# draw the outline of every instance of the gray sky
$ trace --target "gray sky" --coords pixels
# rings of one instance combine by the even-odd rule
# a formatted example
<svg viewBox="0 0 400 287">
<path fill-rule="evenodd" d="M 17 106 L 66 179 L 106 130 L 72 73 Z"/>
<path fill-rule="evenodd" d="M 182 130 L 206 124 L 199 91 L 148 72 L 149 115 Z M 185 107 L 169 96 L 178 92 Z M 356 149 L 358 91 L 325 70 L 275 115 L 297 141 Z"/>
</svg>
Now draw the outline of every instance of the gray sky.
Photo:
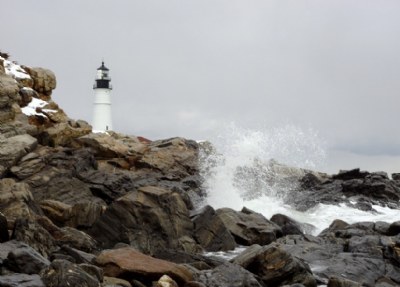
<svg viewBox="0 0 400 287">
<path fill-rule="evenodd" d="M 152 139 L 180 136 L 197 139 L 208 139 L 225 124 L 233 121 L 240 127 L 257 129 L 261 126 L 269 128 L 289 124 L 316 130 L 325 141 L 330 151 L 342 154 L 349 164 L 337 157 L 327 160 L 331 168 L 362 166 L 371 169 L 400 170 L 400 133 L 398 129 L 400 101 L 400 1 L 394 0 L 373 1 L 369 0 L 294 1 L 242 0 L 160 0 L 122 1 L 100 0 L 70 1 L 38 0 L 32 1 L 5 1 L 0 23 L 2 28 L 1 49 L 11 54 L 13 59 L 24 65 L 47 67 L 56 73 L 59 84 L 52 97 L 73 118 L 91 121 L 93 95 L 92 86 L 96 70 L 104 59 L 112 77 L 114 130 L 126 133 L 145 136 Z M 348 154 L 364 159 L 358 161 Z"/>
</svg>

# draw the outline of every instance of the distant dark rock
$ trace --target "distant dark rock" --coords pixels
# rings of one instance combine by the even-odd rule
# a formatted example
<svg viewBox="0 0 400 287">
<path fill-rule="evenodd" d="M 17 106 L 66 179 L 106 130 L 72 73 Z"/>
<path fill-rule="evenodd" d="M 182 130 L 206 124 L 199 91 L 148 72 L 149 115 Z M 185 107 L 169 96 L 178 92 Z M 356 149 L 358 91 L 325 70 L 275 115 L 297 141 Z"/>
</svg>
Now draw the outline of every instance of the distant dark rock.
<svg viewBox="0 0 400 287">
<path fill-rule="evenodd" d="M 342 170 L 337 174 L 332 176 L 333 179 L 343 180 L 358 179 L 363 179 L 368 175 L 371 173 L 364 171 L 360 171 L 360 169 L 358 167 L 357 169 L 349 170 Z"/>
</svg>

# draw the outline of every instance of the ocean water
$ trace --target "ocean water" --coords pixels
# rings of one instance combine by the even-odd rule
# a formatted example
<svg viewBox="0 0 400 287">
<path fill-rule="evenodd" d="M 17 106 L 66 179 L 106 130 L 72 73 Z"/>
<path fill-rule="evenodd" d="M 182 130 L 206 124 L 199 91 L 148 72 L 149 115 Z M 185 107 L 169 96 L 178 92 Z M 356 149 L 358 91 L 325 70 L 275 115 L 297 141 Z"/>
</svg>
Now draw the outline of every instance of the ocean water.
<svg viewBox="0 0 400 287">
<path fill-rule="evenodd" d="M 365 221 L 382 221 L 391 222 L 400 220 L 400 211 L 378 206 L 373 206 L 378 212 L 366 212 L 343 205 L 330 205 L 320 204 L 305 212 L 298 211 L 285 200 L 292 183 L 286 181 L 282 182 L 274 180 L 277 174 L 270 164 L 277 162 L 289 166 L 317 171 L 324 170 L 326 166 L 327 151 L 325 141 L 319 137 L 317 132 L 311 129 L 304 129 L 291 125 L 270 129 L 251 130 L 241 128 L 233 124 L 218 132 L 218 135 L 209 140 L 212 144 L 202 156 L 202 173 L 205 179 L 204 186 L 207 192 L 207 198 L 203 204 L 209 204 L 215 208 L 228 207 L 238 210 L 246 207 L 262 214 L 268 219 L 276 213 L 281 213 L 291 217 L 300 222 L 312 224 L 315 228 L 312 233 L 317 234 L 328 226 L 334 219 L 341 219 L 349 223 Z"/>
</svg>

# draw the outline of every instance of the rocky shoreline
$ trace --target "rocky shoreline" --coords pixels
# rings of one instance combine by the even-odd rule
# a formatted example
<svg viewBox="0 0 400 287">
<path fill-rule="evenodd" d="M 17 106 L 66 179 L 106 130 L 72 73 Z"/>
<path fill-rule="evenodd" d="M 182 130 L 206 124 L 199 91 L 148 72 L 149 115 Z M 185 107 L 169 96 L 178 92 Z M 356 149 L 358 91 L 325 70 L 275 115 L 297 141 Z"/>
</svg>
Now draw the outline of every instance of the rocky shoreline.
<svg viewBox="0 0 400 287">
<path fill-rule="evenodd" d="M 50 287 L 55 286 L 124 286 L 194 287 L 277 286 L 400 286 L 400 222 L 363 222 L 348 224 L 339 218 L 317 236 L 309 233 L 312 228 L 279 213 L 268 219 L 246 207 L 239 211 L 228 208 L 215 209 L 210 206 L 197 204 L 206 196 L 199 166 L 200 153 L 206 145 L 182 138 L 153 141 L 144 138 L 113 133 L 92 133 L 90 125 L 83 121 L 70 120 L 52 99 L 51 95 L 56 86 L 55 74 L 46 69 L 21 66 L 9 61 L 7 54 L 0 54 L 0 286 Z M 319 203 L 334 204 L 345 204 L 357 209 L 374 212 L 373 205 L 380 205 L 399 210 L 400 188 L 400 174 L 371 173 L 358 170 L 344 171 L 332 176 L 274 164 L 272 180 L 290 183 L 291 187 L 285 200 L 300 210 L 307 210 Z M 205 252 L 229 251 L 239 246 L 245 250 L 230 260 L 214 256 L 205 256 Z M 252 171 L 240 170 L 245 174 Z"/>
</svg>

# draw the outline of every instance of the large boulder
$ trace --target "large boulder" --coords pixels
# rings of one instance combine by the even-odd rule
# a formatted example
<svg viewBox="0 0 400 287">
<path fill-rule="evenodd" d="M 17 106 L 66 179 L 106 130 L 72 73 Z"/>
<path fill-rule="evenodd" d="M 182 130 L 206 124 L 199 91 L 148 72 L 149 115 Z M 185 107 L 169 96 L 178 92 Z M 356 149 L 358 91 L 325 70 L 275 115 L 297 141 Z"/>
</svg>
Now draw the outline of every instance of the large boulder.
<svg viewBox="0 0 400 287">
<path fill-rule="evenodd" d="M 120 242 L 128 243 L 143 252 L 153 254 L 156 250 L 168 248 L 176 248 L 184 249 L 179 240 L 184 237 L 192 237 L 193 224 L 190 220 L 188 210 L 180 195 L 178 193 L 156 187 L 141 187 L 136 191 L 131 192 L 113 202 L 99 219 L 94 224 L 89 232 L 104 248 L 109 248 Z"/>
<path fill-rule="evenodd" d="M 185 267 L 174 263 L 163 260 L 150 257 L 141 253 L 130 247 L 121 248 L 112 250 L 106 250 L 102 251 L 95 261 L 97 265 L 103 268 L 105 276 L 114 277 L 121 277 L 125 279 L 140 279 L 140 281 L 148 284 L 159 279 L 162 276 L 166 274 L 182 285 L 187 282 L 191 281 L 193 277 L 192 273 Z"/>
<path fill-rule="evenodd" d="M 205 206 L 205 207 L 191 214 L 191 218 L 194 224 L 194 234 L 197 241 L 205 250 L 210 251 L 225 251 L 234 249 L 237 246 L 234 239 L 220 218 L 216 213 L 214 209 L 210 206 Z"/>
<path fill-rule="evenodd" d="M 245 245 L 250 245 L 255 244 L 266 245 L 274 241 L 278 238 L 282 236 L 282 232 L 279 226 L 265 218 L 263 215 L 254 212 L 244 207 L 240 213 L 230 208 L 221 208 L 216 211 L 219 217 L 235 239 L 238 244 Z"/>
</svg>

